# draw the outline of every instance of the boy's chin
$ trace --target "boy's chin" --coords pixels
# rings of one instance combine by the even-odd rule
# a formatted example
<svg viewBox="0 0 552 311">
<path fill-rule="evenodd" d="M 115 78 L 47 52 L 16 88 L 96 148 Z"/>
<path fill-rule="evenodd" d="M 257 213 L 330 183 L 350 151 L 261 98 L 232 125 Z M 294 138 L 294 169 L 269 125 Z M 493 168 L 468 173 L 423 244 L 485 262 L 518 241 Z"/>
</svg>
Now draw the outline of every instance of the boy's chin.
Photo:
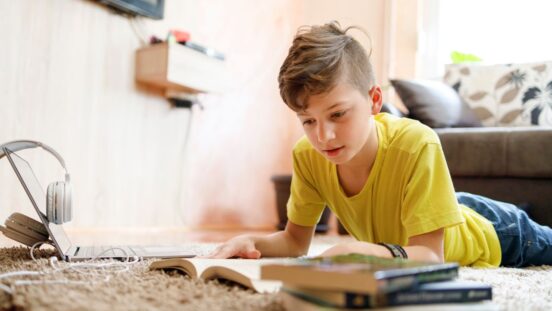
<svg viewBox="0 0 552 311">
<path fill-rule="evenodd" d="M 323 154 L 324 158 L 325 158 L 332 163 L 336 165 L 341 165 L 346 163 L 351 159 L 346 155 L 341 155 L 337 157 L 328 157 L 328 156 Z"/>
<path fill-rule="evenodd" d="M 318 149 L 315 150 L 320 154 L 327 160 L 336 165 L 340 165 L 344 164 L 348 162 L 352 159 L 352 157 L 349 152 L 348 148 L 343 148 L 343 149 L 338 155 L 334 156 L 330 156 L 323 151 Z"/>
</svg>

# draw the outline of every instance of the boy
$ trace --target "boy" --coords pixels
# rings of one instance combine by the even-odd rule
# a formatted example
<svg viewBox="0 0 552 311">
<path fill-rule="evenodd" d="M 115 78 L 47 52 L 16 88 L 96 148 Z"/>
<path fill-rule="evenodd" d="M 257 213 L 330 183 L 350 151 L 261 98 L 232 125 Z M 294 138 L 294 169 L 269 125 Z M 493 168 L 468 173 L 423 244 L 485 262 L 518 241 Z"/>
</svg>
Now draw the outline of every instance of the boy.
<svg viewBox="0 0 552 311">
<path fill-rule="evenodd" d="M 414 120 L 399 118 L 379 112 L 382 105 L 382 90 L 376 84 L 368 55 L 357 41 L 345 33 L 351 28 L 342 30 L 337 22 L 299 31 L 280 70 L 279 79 L 280 93 L 285 103 L 296 113 L 304 128 L 306 136 L 299 140 L 293 151 L 294 166 L 288 210 L 288 222 L 284 231 L 265 236 L 239 236 L 218 247 L 211 256 L 216 258 L 239 257 L 246 258 L 299 256 L 307 253 L 315 228 L 325 205 L 329 206 L 357 242 L 338 244 L 321 255 L 331 255 L 355 252 L 383 257 L 400 257 L 433 262 L 455 261 L 463 265 L 490 267 L 502 265 L 517 266 L 552 263 L 552 229 L 539 225 L 528 219 L 526 214 L 512 205 L 465 193 L 455 193 L 438 137 L 431 129 Z"/>
</svg>

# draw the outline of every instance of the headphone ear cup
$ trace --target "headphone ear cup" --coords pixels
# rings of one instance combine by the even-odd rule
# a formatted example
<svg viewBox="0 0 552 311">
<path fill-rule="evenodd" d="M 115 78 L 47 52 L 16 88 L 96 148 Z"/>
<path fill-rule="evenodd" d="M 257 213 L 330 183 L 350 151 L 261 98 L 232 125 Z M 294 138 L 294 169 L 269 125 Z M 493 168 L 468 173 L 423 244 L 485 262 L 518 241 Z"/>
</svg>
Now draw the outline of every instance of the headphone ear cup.
<svg viewBox="0 0 552 311">
<path fill-rule="evenodd" d="M 0 230 L 6 237 L 21 243 L 30 247 L 31 247 L 36 243 L 44 241 L 34 237 L 26 235 L 15 230 L 6 227 L 0 226 Z"/>
<path fill-rule="evenodd" d="M 68 208 L 70 208 L 70 204 L 65 204 L 67 203 L 66 190 L 66 186 L 64 182 L 58 182 L 60 181 L 49 184 L 47 191 L 47 216 L 50 222 L 57 224 L 61 224 L 65 222 L 70 220 L 70 212 L 66 213 Z"/>
<path fill-rule="evenodd" d="M 64 187 L 64 217 L 63 222 L 68 222 L 72 220 L 72 187 L 70 183 L 69 182 L 65 182 L 63 183 Z"/>
<path fill-rule="evenodd" d="M 47 188 L 46 209 L 46 214 L 49 221 L 55 223 L 55 183 L 50 183 Z"/>
<path fill-rule="evenodd" d="M 33 246 L 35 243 L 48 241 L 49 237 L 49 233 L 43 224 L 23 214 L 17 213 L 12 213 L 5 222 L 5 227 L 0 226 L 0 230 L 6 237 L 29 246 Z"/>
</svg>

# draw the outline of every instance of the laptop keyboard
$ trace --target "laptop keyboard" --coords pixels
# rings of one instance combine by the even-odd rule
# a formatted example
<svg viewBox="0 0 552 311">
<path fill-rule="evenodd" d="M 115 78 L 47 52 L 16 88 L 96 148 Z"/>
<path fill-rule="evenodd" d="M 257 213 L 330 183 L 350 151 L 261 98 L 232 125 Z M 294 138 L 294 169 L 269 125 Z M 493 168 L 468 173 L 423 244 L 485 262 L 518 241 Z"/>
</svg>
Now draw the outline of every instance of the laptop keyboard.
<svg viewBox="0 0 552 311">
<path fill-rule="evenodd" d="M 196 256 L 194 247 L 178 246 L 86 246 L 77 248 L 73 256 L 83 259 L 88 258 L 124 258 L 133 256 L 144 257 L 166 258 L 175 257 L 192 257 Z"/>
<path fill-rule="evenodd" d="M 88 247 L 80 247 L 76 255 L 80 257 L 82 256 L 91 258 L 98 257 L 124 257 L 137 255 L 136 254 L 131 247 L 125 246 L 92 246 Z"/>
</svg>

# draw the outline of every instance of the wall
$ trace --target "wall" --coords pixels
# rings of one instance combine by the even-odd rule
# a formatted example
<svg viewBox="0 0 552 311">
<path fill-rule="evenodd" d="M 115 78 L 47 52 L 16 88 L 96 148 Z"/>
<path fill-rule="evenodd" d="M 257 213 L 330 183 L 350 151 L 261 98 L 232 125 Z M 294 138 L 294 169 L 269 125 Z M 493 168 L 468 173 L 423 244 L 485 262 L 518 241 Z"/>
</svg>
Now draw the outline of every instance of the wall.
<svg viewBox="0 0 552 311">
<path fill-rule="evenodd" d="M 68 226 L 85 227 L 159 227 L 163 226 L 266 227 L 276 223 L 275 197 L 270 178 L 273 174 L 288 174 L 291 170 L 291 148 L 301 132 L 298 122 L 279 97 L 276 76 L 298 25 L 337 19 L 344 25 L 359 24 L 369 30 L 375 43 L 374 62 L 377 75 L 385 71 L 381 54 L 383 0 L 355 1 L 272 0 L 268 1 L 186 1 L 167 0 L 164 21 L 141 19 L 133 21 L 115 14 L 96 2 L 83 0 L 63 1 L 0 1 L 0 33 L 4 42 L 0 55 L 0 142 L 26 138 L 45 142 L 61 153 L 67 162 L 75 192 L 74 221 Z M 184 110 L 171 107 L 158 90 L 134 83 L 134 51 L 141 46 L 139 38 L 152 33 L 162 37 L 170 27 L 191 31 L 193 40 L 226 53 L 230 79 L 228 92 L 201 96 L 205 109 Z M 0 163 L 0 220 L 16 210 L 31 213 L 30 206 L 7 162 L 4 158 Z M 21 152 L 32 164 L 42 184 L 61 179 L 61 171 L 53 158 L 37 150 Z"/>
<path fill-rule="evenodd" d="M 384 102 L 391 102 L 405 112 L 406 109 L 395 95 L 387 80 L 395 78 L 414 78 L 417 72 L 416 61 L 418 34 L 418 9 L 421 4 L 418 0 L 349 0 L 345 1 L 325 0 L 306 0 L 301 2 L 304 6 L 304 18 L 300 20 L 304 24 L 319 24 L 331 20 L 338 20 L 342 26 L 359 26 L 367 32 L 370 38 L 359 32 L 350 32 L 367 50 L 372 49 L 371 59 L 375 73 L 377 83 L 383 88 Z"/>
</svg>

